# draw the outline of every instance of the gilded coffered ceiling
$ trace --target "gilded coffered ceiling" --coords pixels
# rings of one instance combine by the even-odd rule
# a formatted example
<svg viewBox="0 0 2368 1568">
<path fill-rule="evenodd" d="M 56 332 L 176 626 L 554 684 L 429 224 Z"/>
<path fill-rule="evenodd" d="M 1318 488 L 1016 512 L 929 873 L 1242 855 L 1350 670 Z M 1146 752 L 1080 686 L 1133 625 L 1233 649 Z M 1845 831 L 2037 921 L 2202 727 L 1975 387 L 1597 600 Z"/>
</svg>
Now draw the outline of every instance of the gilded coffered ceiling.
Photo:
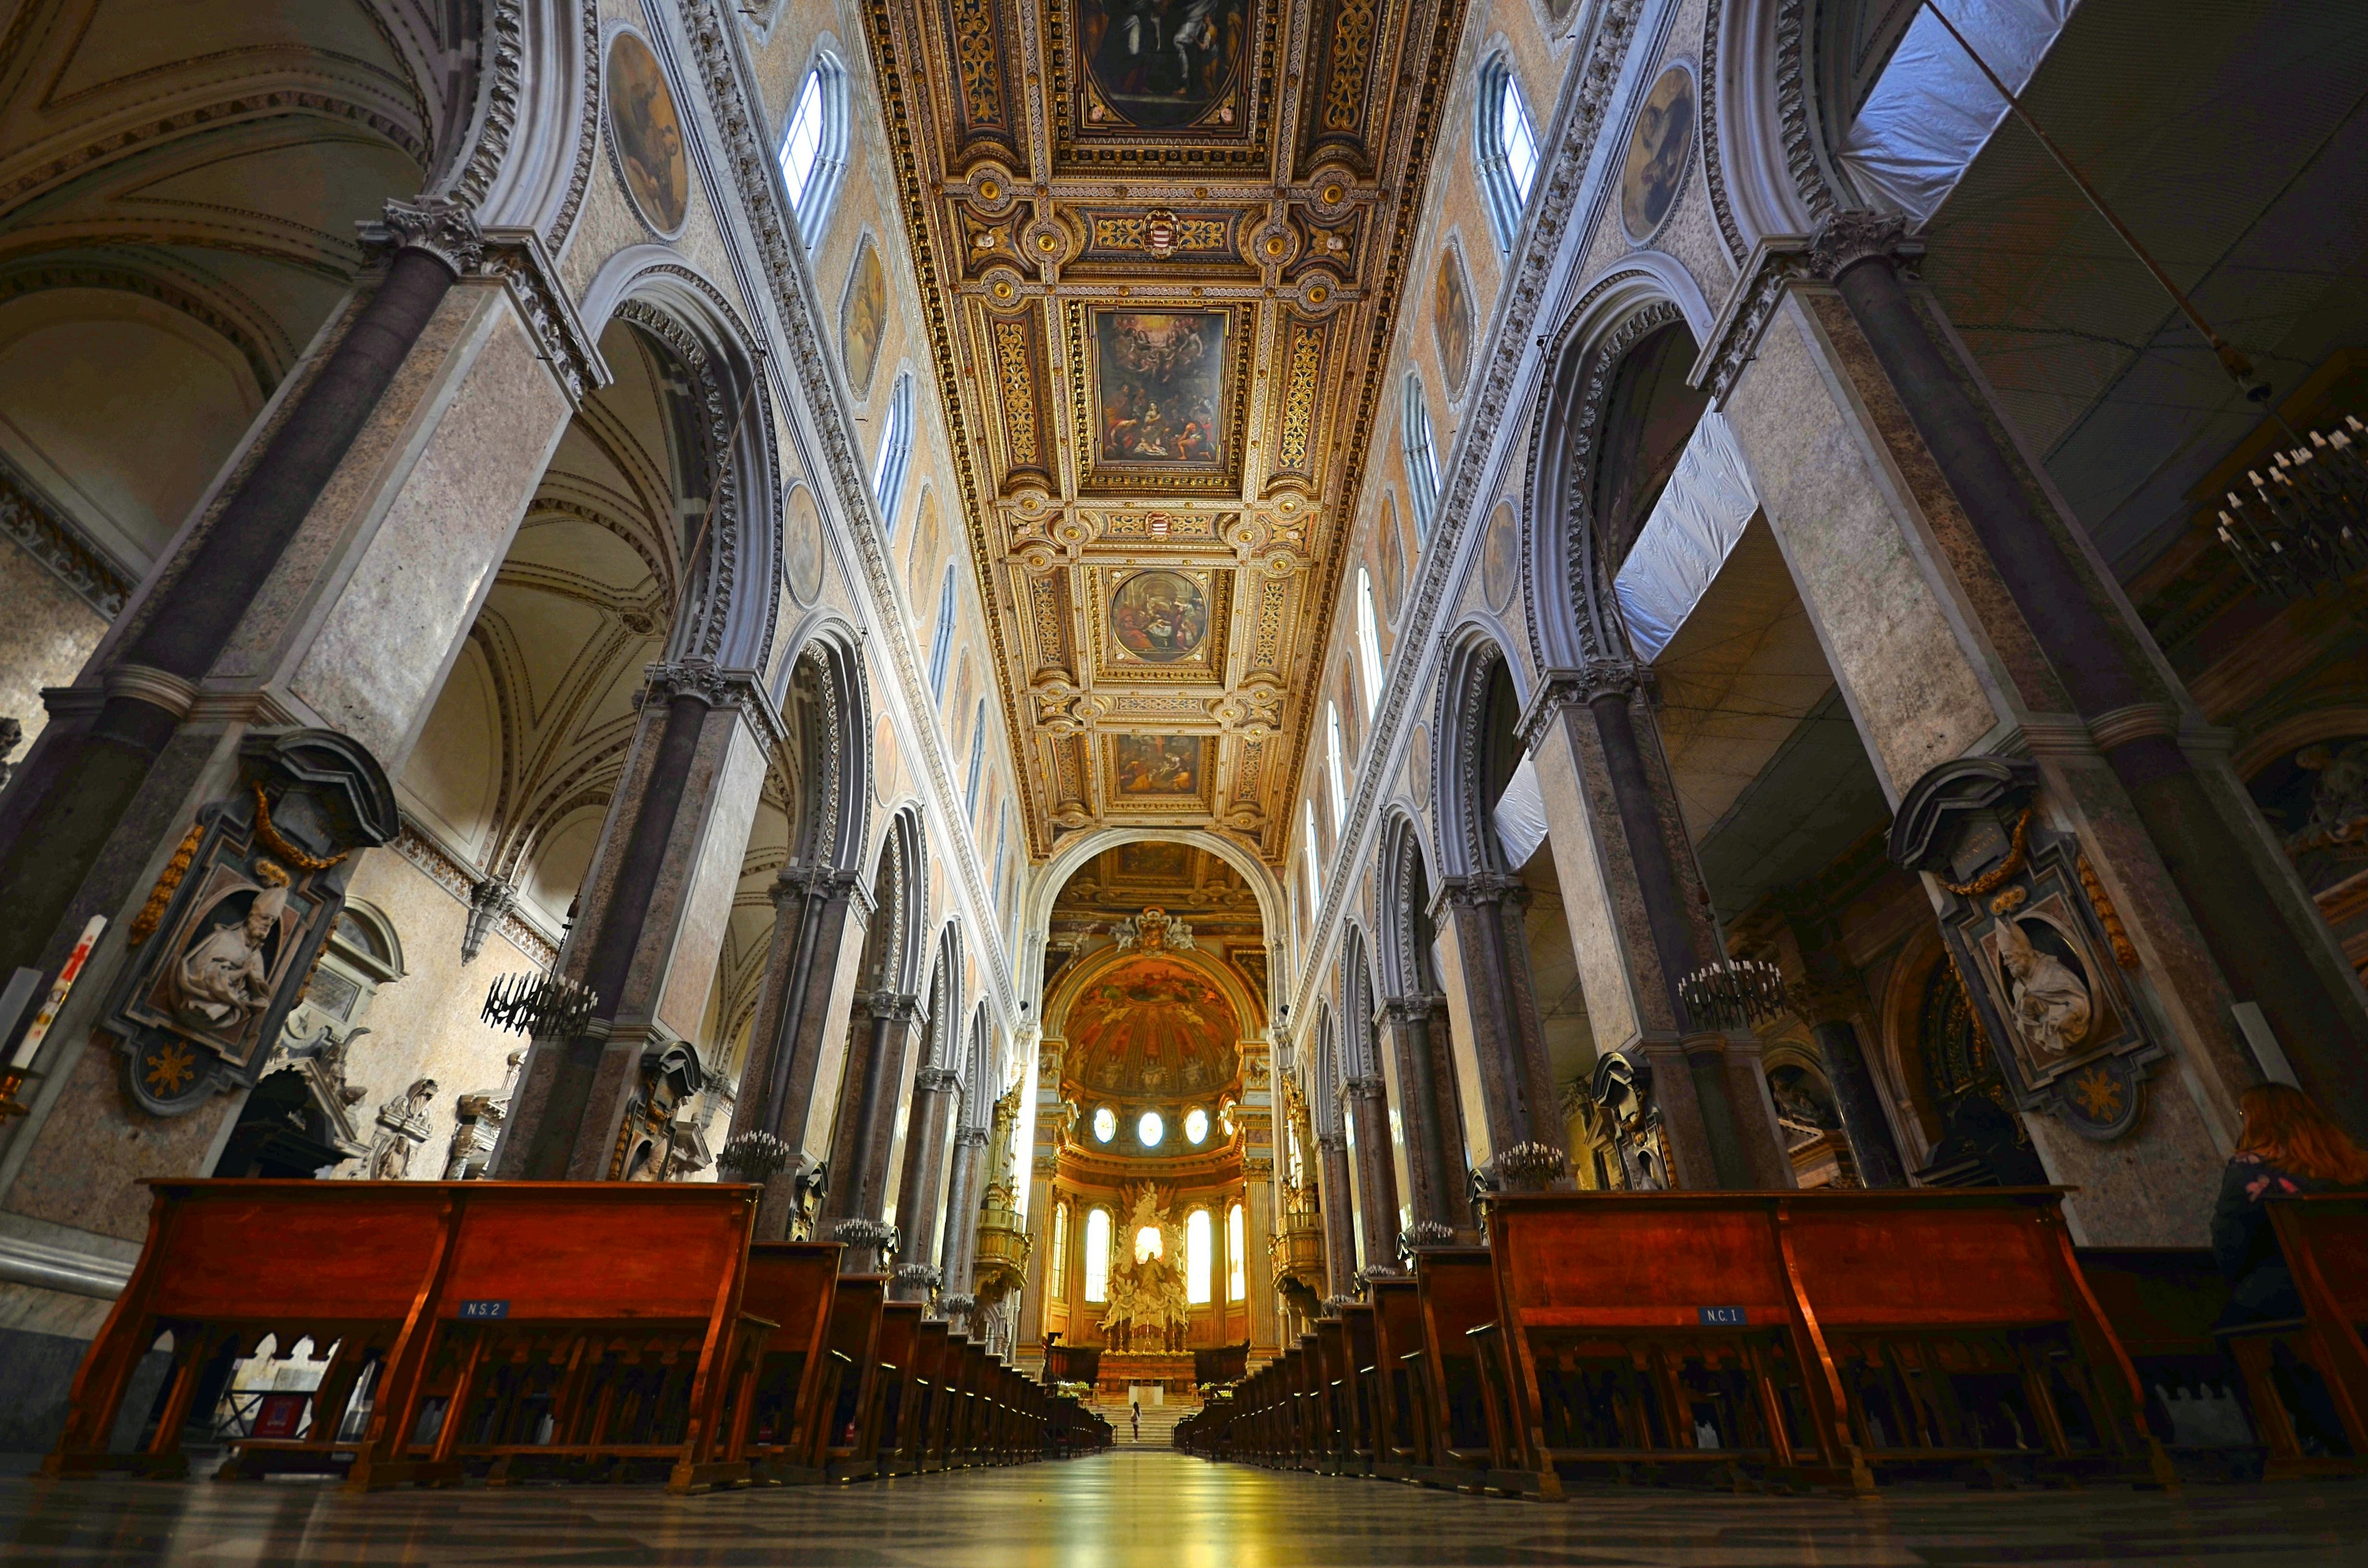
<svg viewBox="0 0 2368 1568">
<path fill-rule="evenodd" d="M 891 5 L 870 6 L 868 27 L 990 619 L 1032 845 L 1042 856 L 1061 834 L 1101 824 L 1212 826 L 1281 859 L 1365 458 L 1383 389 L 1399 289 L 1463 6 L 1455 0 L 949 0 Z"/>
</svg>

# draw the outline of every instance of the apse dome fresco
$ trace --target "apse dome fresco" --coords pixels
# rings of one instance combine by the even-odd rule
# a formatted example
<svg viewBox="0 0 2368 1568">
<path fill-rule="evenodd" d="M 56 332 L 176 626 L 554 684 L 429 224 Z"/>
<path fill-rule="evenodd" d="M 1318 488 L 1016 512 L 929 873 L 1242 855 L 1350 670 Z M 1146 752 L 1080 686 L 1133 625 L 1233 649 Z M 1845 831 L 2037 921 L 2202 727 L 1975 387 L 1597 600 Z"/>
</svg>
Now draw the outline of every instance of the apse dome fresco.
<svg viewBox="0 0 2368 1568">
<path fill-rule="evenodd" d="M 1224 993 L 1194 967 L 1176 958 L 1145 957 L 1125 961 L 1087 980 L 1067 1014 L 1067 1072 L 1082 1091 L 1135 1100 L 1211 1095 L 1235 1081 L 1240 1070 L 1239 1023 Z"/>
</svg>

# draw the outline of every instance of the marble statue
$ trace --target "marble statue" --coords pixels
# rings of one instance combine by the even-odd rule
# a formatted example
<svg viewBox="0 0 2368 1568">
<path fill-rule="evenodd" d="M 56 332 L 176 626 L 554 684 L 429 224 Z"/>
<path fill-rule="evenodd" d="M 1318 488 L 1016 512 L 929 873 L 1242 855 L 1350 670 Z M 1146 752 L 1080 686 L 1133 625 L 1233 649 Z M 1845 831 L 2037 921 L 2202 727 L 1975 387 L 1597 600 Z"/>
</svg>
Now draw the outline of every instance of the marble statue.
<svg viewBox="0 0 2368 1568">
<path fill-rule="evenodd" d="M 2044 1058 L 2066 1055 L 2087 1037 L 2091 1018 L 2091 999 L 2086 983 L 2056 958 L 2035 948 L 2018 922 L 2009 918 L 1999 924 L 1998 951 L 2009 982 L 2015 1028 L 2032 1050 Z"/>
<path fill-rule="evenodd" d="M 289 901 L 285 887 L 274 886 L 258 892 L 242 923 L 219 926 L 199 938 L 166 974 L 166 1001 L 174 1014 L 188 1027 L 235 1034 L 269 1004 L 271 992 L 265 951 Z"/>
</svg>

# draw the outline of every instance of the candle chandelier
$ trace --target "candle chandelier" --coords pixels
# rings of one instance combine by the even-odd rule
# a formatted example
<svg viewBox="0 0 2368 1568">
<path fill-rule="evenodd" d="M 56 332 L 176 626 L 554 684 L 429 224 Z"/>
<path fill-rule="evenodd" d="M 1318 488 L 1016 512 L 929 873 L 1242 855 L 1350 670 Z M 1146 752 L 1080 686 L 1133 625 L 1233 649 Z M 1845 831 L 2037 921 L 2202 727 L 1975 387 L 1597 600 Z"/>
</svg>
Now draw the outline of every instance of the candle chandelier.
<svg viewBox="0 0 2368 1568">
<path fill-rule="evenodd" d="M 2266 468 L 2248 470 L 2246 484 L 2228 491 L 2218 517 L 2217 535 L 2259 591 L 2289 599 L 2323 589 L 2340 590 L 2350 574 L 2368 566 L 2368 454 L 2362 451 L 2368 430 L 2356 416 L 2346 415 L 2341 425 L 2327 432 L 2312 430 L 2304 443 L 2278 450 Z"/>
<path fill-rule="evenodd" d="M 1787 1006 L 1787 995 L 1781 970 L 1775 964 L 1759 960 L 1730 959 L 1706 965 L 1689 973 L 1679 983 L 1679 996 L 1696 1028 L 1741 1030 L 1775 1015 Z"/>
</svg>

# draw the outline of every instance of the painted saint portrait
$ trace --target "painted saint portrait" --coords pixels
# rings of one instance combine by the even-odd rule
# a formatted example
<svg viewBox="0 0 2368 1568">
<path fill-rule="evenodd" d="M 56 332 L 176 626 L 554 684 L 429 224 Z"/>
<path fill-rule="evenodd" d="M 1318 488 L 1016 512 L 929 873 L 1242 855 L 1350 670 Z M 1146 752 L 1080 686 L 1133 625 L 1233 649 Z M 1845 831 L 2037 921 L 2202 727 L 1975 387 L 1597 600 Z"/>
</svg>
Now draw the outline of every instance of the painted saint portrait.
<svg viewBox="0 0 2368 1568">
<path fill-rule="evenodd" d="M 884 276 L 876 248 L 868 234 L 862 240 L 847 285 L 840 313 L 839 333 L 842 359 L 852 392 L 860 399 L 867 398 L 875 374 L 885 328 L 886 308 Z"/>
<path fill-rule="evenodd" d="M 1183 881 L 1189 877 L 1189 850 L 1185 845 L 1169 842 L 1139 842 L 1121 846 L 1117 852 L 1117 869 L 1120 876 L 1133 881 Z"/>
<path fill-rule="evenodd" d="M 1651 236 L 1668 214 L 1681 183 L 1691 148 L 1695 110 L 1693 77 L 1683 65 L 1671 65 L 1656 82 L 1635 123 L 1625 156 L 1621 194 L 1622 217 L 1630 238 L 1641 243 Z"/>
<path fill-rule="evenodd" d="M 1204 770 L 1205 740 L 1201 737 L 1120 735 L 1113 738 L 1115 783 L 1121 797 L 1134 800 L 1188 800 L 1200 795 Z"/>
<path fill-rule="evenodd" d="M 1406 563 L 1399 522 L 1394 498 L 1385 496 L 1378 529 L 1384 619 L 1394 625 L 1396 621 L 1402 606 L 1406 574 Z"/>
<path fill-rule="evenodd" d="M 676 106 L 660 66 L 646 42 L 634 33 L 619 32 L 609 50 L 609 117 L 610 136 L 627 188 L 645 222 L 663 234 L 678 233 L 686 219 L 689 190 L 688 163 Z"/>
<path fill-rule="evenodd" d="M 1452 244 L 1442 248 L 1432 300 L 1432 325 L 1445 387 L 1451 399 L 1461 395 L 1471 368 L 1474 313 L 1469 286 L 1457 249 Z"/>
<path fill-rule="evenodd" d="M 1510 601 L 1517 575 L 1515 525 L 1513 511 L 1509 504 L 1501 504 L 1493 517 L 1484 552 L 1483 586 L 1489 608 L 1501 613 Z"/>
<path fill-rule="evenodd" d="M 1138 659 L 1164 664 L 1188 657 L 1200 651 L 1208 632 L 1208 603 L 1200 585 L 1179 573 L 1146 570 L 1128 577 L 1111 597 L 1110 619 L 1112 633 L 1121 647 Z"/>
<path fill-rule="evenodd" d="M 785 509 L 784 571 L 791 592 L 802 605 L 811 605 L 818 595 L 822 576 L 823 523 L 812 491 L 802 484 L 793 491 Z"/>
<path fill-rule="evenodd" d="M 916 524 L 909 549 L 907 577 L 908 601 L 916 617 L 934 617 L 937 609 L 935 571 L 940 546 L 940 517 L 934 490 L 925 490 L 916 511 Z"/>
<path fill-rule="evenodd" d="M 1150 312 L 1118 311 L 1094 313 L 1099 419 L 1098 447 L 1100 462 L 1165 466 L 1209 466 L 1220 460 L 1222 384 L 1229 317 L 1225 312 Z"/>
<path fill-rule="evenodd" d="M 1237 90 L 1248 33 L 1247 0 L 1077 0 L 1078 44 L 1086 84 L 1084 118 L 1088 127 L 1175 128 L 1201 123 L 1231 126 L 1241 113 Z"/>
</svg>

